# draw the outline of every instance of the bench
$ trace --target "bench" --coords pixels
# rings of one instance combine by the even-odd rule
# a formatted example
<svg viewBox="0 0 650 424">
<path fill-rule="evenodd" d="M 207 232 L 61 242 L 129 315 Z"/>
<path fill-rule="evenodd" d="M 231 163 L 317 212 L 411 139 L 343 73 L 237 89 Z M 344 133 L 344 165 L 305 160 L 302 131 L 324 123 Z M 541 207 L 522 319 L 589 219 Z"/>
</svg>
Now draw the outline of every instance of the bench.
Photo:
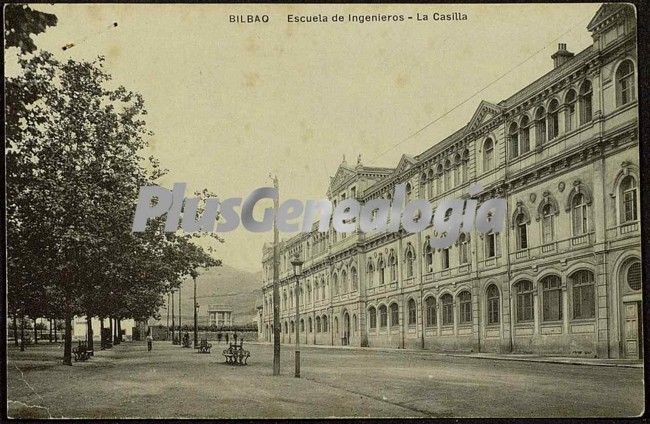
<svg viewBox="0 0 650 424">
<path fill-rule="evenodd" d="M 204 353 L 211 354 L 210 350 L 212 346 L 212 344 L 208 343 L 207 339 L 202 339 L 199 345 L 195 346 L 195 349 L 197 349 L 197 353 Z"/>
<path fill-rule="evenodd" d="M 86 342 L 79 341 L 79 345 L 72 349 L 72 354 L 73 352 L 75 362 L 80 361 L 85 361 L 91 357 L 94 353 L 92 349 L 89 349 Z"/>
<path fill-rule="evenodd" d="M 243 348 L 243 340 L 238 343 L 230 343 L 229 347 L 222 352 L 224 356 L 227 364 L 234 365 L 247 365 L 247 360 L 250 356 L 250 352 L 244 349 Z"/>
</svg>

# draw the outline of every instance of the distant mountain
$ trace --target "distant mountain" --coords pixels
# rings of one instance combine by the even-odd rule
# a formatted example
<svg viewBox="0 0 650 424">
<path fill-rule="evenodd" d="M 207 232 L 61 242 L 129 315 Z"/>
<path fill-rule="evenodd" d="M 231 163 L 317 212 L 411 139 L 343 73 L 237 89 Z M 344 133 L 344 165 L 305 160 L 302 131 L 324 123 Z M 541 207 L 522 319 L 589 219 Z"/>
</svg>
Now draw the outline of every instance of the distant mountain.
<svg viewBox="0 0 650 424">
<path fill-rule="evenodd" d="M 233 319 L 235 324 L 249 324 L 254 320 L 256 312 L 256 303 L 260 303 L 262 293 L 261 288 L 262 272 L 253 273 L 237 269 L 226 265 L 205 270 L 201 270 L 197 280 L 197 286 L 198 320 L 200 325 L 206 325 L 208 321 L 208 306 L 213 304 L 228 307 L 233 310 Z M 181 289 L 181 301 L 182 325 L 192 325 L 193 321 L 192 305 L 193 301 L 193 281 L 190 277 L 183 282 Z M 175 323 L 178 324 L 178 291 L 174 297 L 174 307 Z M 161 319 L 158 323 L 164 325 L 167 321 L 167 312 L 164 308 L 160 310 Z"/>
</svg>

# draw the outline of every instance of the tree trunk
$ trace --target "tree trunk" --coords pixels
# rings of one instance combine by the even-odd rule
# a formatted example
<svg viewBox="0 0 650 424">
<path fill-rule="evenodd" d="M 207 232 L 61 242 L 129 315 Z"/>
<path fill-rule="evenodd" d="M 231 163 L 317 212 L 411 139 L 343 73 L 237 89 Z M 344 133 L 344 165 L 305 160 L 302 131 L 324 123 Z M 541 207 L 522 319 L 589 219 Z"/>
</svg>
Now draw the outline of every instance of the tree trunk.
<svg viewBox="0 0 650 424">
<path fill-rule="evenodd" d="M 18 332 L 17 317 L 15 313 L 14 312 L 13 319 L 13 328 L 14 342 L 16 347 L 20 346 L 19 345 Z"/>
<path fill-rule="evenodd" d="M 23 351 L 25 350 L 25 344 L 24 325 L 24 317 L 22 317 L 21 320 L 21 337 L 20 350 Z"/>
<path fill-rule="evenodd" d="M 111 338 L 111 343 L 114 344 L 115 344 L 114 335 L 113 318 L 111 317 L 109 317 L 110 328 Z"/>
<path fill-rule="evenodd" d="M 38 341 L 37 326 L 36 318 L 33 319 L 34 325 L 34 342 L 36 345 Z"/>
<path fill-rule="evenodd" d="M 51 317 L 49 320 L 49 343 L 52 343 L 53 331 L 53 320 Z"/>
<path fill-rule="evenodd" d="M 89 312 L 86 317 L 87 329 L 87 345 L 88 349 L 92 352 L 94 352 L 94 348 L 93 337 L 94 336 L 92 326 L 92 318 Z"/>
<path fill-rule="evenodd" d="M 100 342 L 101 348 L 103 351 L 104 347 L 104 325 L 104 317 L 100 318 Z"/>
<path fill-rule="evenodd" d="M 65 319 L 64 349 L 64 355 L 63 364 L 72 366 L 72 318 L 70 313 L 66 312 L 64 319 Z"/>
<path fill-rule="evenodd" d="M 58 342 L 57 327 L 57 319 L 55 318 L 53 319 L 54 323 L 54 339 L 55 343 Z"/>
<path fill-rule="evenodd" d="M 118 339 L 120 343 L 123 341 L 121 327 L 121 319 L 118 318 L 117 321 L 117 325 Z"/>
</svg>

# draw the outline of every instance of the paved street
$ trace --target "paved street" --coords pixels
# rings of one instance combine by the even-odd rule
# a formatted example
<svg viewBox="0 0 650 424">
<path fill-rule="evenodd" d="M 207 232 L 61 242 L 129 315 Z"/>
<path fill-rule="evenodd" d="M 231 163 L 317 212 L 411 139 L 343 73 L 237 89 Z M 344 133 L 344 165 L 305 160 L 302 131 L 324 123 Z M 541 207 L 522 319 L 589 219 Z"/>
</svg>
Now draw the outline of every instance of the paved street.
<svg viewBox="0 0 650 424">
<path fill-rule="evenodd" d="M 293 349 L 283 345 L 282 377 L 271 377 L 272 345 L 247 344 L 252 356 L 248 367 L 232 367 L 223 363 L 223 344 L 208 355 L 201 355 L 166 342 L 155 343 L 153 352 L 147 353 L 144 343 L 122 343 L 111 350 L 97 352 L 94 359 L 68 367 L 61 364 L 61 346 L 43 344 L 32 346 L 24 353 L 9 345 L 8 382 L 9 415 L 15 417 L 269 417 L 396 417 L 401 416 L 422 417 L 636 416 L 643 411 L 643 369 L 453 357 L 426 352 L 309 348 L 303 348 L 303 379 L 293 379 Z"/>
</svg>

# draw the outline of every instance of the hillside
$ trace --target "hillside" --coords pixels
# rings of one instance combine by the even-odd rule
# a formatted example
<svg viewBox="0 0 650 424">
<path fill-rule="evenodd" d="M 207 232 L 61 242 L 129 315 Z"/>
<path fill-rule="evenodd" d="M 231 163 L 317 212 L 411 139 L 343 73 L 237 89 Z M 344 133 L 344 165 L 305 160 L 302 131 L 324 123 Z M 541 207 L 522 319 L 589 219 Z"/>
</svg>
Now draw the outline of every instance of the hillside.
<svg viewBox="0 0 650 424">
<path fill-rule="evenodd" d="M 208 323 L 207 309 L 209 304 L 217 304 L 232 308 L 234 324 L 248 324 L 254 320 L 256 311 L 256 304 L 261 298 L 261 271 L 257 273 L 251 273 L 225 265 L 201 271 L 197 279 L 197 303 L 199 304 L 198 317 L 199 324 L 203 325 Z M 182 325 L 191 325 L 193 321 L 192 303 L 193 299 L 193 280 L 189 278 L 183 282 L 181 296 Z M 176 324 L 178 324 L 178 292 L 176 292 L 174 305 Z M 160 312 L 161 318 L 159 323 L 165 325 L 167 318 L 167 311 L 163 308 Z"/>
</svg>

